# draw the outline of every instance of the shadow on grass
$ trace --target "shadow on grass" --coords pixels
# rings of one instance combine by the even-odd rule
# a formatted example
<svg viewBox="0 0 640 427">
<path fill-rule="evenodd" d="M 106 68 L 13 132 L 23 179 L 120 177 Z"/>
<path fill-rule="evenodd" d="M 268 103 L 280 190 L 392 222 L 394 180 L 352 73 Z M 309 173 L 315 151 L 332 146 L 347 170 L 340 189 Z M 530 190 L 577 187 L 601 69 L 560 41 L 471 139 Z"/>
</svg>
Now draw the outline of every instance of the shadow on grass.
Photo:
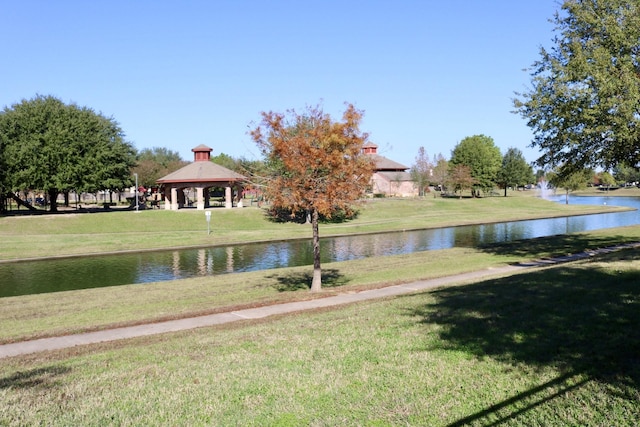
<svg viewBox="0 0 640 427">
<path fill-rule="evenodd" d="M 270 279 L 275 279 L 277 283 L 273 285 L 276 290 L 280 292 L 287 292 L 305 289 L 310 289 L 312 282 L 313 276 L 312 272 L 299 272 L 287 274 L 275 274 L 266 277 Z M 346 285 L 348 282 L 347 278 L 336 269 L 322 269 L 322 287 L 326 288 Z"/>
<path fill-rule="evenodd" d="M 72 370 L 67 367 L 57 366 L 53 366 L 24 371 L 19 371 L 8 377 L 0 378 L 0 389 L 15 388 L 19 389 L 36 388 L 47 388 L 55 386 L 56 381 L 55 378 L 68 373 Z"/>
<path fill-rule="evenodd" d="M 572 254 L 582 252 L 588 249 L 593 249 L 609 247 L 621 244 L 638 242 L 637 236 L 625 236 L 621 235 L 609 236 L 596 236 L 589 234 L 567 234 L 562 235 L 543 237 L 481 246 L 479 249 L 486 252 L 498 255 L 509 255 L 532 258 Z"/>
<path fill-rule="evenodd" d="M 540 390 L 533 389 L 509 399 L 453 424 L 460 425 L 486 418 L 504 417 L 504 407 L 510 406 L 515 412 L 505 418 L 512 418 L 521 413 L 516 407 L 524 405 L 529 409 L 549 399 L 545 398 L 531 405 L 532 394 L 553 394 L 558 390 L 570 389 L 584 377 L 606 384 L 609 393 L 630 402 L 637 401 L 640 391 L 640 271 L 636 269 L 603 268 L 587 262 L 556 267 L 461 287 L 447 288 L 434 292 L 435 302 L 410 312 L 421 317 L 423 322 L 442 326 L 438 349 L 463 351 L 480 358 L 488 356 L 511 365 L 527 365 L 534 368 L 553 367 L 563 374 L 557 379 L 542 385 Z M 627 250 L 607 255 L 606 259 L 613 262 L 638 259 L 639 250 Z"/>
</svg>

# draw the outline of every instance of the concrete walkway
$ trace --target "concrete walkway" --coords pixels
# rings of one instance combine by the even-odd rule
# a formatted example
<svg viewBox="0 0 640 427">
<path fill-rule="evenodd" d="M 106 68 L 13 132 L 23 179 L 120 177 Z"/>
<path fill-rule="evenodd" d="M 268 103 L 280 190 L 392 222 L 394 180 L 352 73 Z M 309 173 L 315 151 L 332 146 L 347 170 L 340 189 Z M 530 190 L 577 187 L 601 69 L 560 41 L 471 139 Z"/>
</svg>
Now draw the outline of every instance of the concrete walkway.
<svg viewBox="0 0 640 427">
<path fill-rule="evenodd" d="M 304 301 L 294 302 L 195 317 L 92 332 L 13 343 L 0 345 L 0 359 L 39 352 L 63 349 L 78 346 L 185 330 L 234 322 L 242 320 L 266 318 L 270 316 L 320 308 L 348 304 L 356 302 L 408 294 L 458 283 L 470 282 L 488 278 L 513 274 L 527 268 L 538 267 L 583 259 L 596 254 L 616 251 L 621 249 L 640 247 L 640 242 L 544 260 L 497 268 L 493 268 L 472 272 L 359 292 L 341 294 L 329 297 Z"/>
</svg>

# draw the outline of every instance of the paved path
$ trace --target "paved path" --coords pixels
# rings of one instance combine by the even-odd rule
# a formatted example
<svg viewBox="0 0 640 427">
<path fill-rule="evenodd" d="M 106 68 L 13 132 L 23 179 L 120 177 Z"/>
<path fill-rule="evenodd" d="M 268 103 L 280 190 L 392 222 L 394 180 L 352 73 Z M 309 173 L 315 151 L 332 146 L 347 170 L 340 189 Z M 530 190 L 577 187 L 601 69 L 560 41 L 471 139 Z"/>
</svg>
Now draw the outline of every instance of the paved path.
<svg viewBox="0 0 640 427">
<path fill-rule="evenodd" d="M 165 333 L 210 326 L 250 319 L 259 319 L 279 314 L 283 314 L 325 307 L 342 305 L 356 302 L 412 293 L 458 283 L 512 274 L 527 268 L 544 266 L 586 258 L 597 253 L 604 253 L 632 247 L 640 247 L 640 243 L 621 245 L 547 260 L 543 260 L 449 276 L 359 292 L 341 294 L 329 297 L 297 302 L 286 303 L 189 318 L 153 323 L 57 337 L 39 339 L 0 345 L 0 359 L 10 357 L 45 351 L 55 350 L 90 344 Z"/>
</svg>

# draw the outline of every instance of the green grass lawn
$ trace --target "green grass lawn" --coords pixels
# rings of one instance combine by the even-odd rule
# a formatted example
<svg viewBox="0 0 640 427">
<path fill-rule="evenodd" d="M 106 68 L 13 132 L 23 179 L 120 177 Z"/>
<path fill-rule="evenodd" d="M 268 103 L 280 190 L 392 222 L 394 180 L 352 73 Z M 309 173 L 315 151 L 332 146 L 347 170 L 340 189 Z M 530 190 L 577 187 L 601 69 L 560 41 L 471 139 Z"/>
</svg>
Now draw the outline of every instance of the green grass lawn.
<svg viewBox="0 0 640 427">
<path fill-rule="evenodd" d="M 640 250 L 624 250 L 583 261 L 405 296 L 265 319 L 6 359 L 0 365 L 0 425 L 390 425 L 452 426 L 457 425 L 636 425 L 640 417 L 640 288 Z M 0 299 L 0 342 L 228 310 L 232 308 L 324 296 L 503 265 L 511 263 L 640 240 L 640 227 L 634 226 L 466 249 L 460 248 L 323 265 L 325 290 L 317 295 L 309 294 L 310 268 L 294 268 L 140 285 L 75 291 Z M 0 237 L 25 242 L 41 236 L 40 254 L 100 251 L 132 234 L 138 237 L 121 248 L 134 249 L 154 244 L 176 245 L 176 232 L 190 246 L 208 238 L 202 212 L 152 212 L 0 218 Z M 323 235 L 470 223 L 521 217 L 551 216 L 582 213 L 586 207 L 565 206 L 519 195 L 515 197 L 478 199 L 371 200 L 355 222 L 321 225 Z M 214 229 L 213 242 L 267 239 L 281 236 L 309 238 L 308 226 L 267 223 L 256 208 L 214 211 L 214 217 L 228 224 Z M 31 251 L 2 247 L 2 257 L 26 257 Z M 72 229 L 79 248 L 66 242 Z"/>
<path fill-rule="evenodd" d="M 3 360 L 0 371 L 0 425 L 272 425 L 293 426 L 427 425 L 432 426 L 473 425 L 520 425 L 633 426 L 640 418 L 640 362 L 640 300 L 638 251 L 624 251 L 595 259 L 538 270 L 534 272 L 384 300 L 364 302 L 332 310 L 321 310 L 259 321 L 208 328 Z"/>
</svg>

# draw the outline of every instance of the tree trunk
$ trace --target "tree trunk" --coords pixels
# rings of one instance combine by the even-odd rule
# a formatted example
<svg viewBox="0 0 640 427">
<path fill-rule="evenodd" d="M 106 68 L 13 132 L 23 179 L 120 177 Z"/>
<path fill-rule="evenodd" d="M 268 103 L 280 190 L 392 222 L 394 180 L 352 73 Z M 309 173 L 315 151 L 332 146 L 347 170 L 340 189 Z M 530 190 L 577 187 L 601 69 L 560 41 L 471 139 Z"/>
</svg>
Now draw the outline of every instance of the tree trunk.
<svg viewBox="0 0 640 427">
<path fill-rule="evenodd" d="M 569 204 L 568 194 L 569 196 L 569 192 L 567 189 L 565 196 L 565 204 L 569 205 L 567 204 Z"/>
<path fill-rule="evenodd" d="M 50 212 L 57 212 L 57 197 L 59 193 L 60 192 L 56 189 L 49 189 L 48 191 L 50 207 Z"/>
<path fill-rule="evenodd" d="M 317 292 L 321 291 L 321 276 L 320 253 L 319 228 L 319 217 L 317 209 L 313 207 L 311 215 L 313 234 L 313 249 L 314 263 L 313 276 L 311 288 L 311 292 Z"/>
</svg>

